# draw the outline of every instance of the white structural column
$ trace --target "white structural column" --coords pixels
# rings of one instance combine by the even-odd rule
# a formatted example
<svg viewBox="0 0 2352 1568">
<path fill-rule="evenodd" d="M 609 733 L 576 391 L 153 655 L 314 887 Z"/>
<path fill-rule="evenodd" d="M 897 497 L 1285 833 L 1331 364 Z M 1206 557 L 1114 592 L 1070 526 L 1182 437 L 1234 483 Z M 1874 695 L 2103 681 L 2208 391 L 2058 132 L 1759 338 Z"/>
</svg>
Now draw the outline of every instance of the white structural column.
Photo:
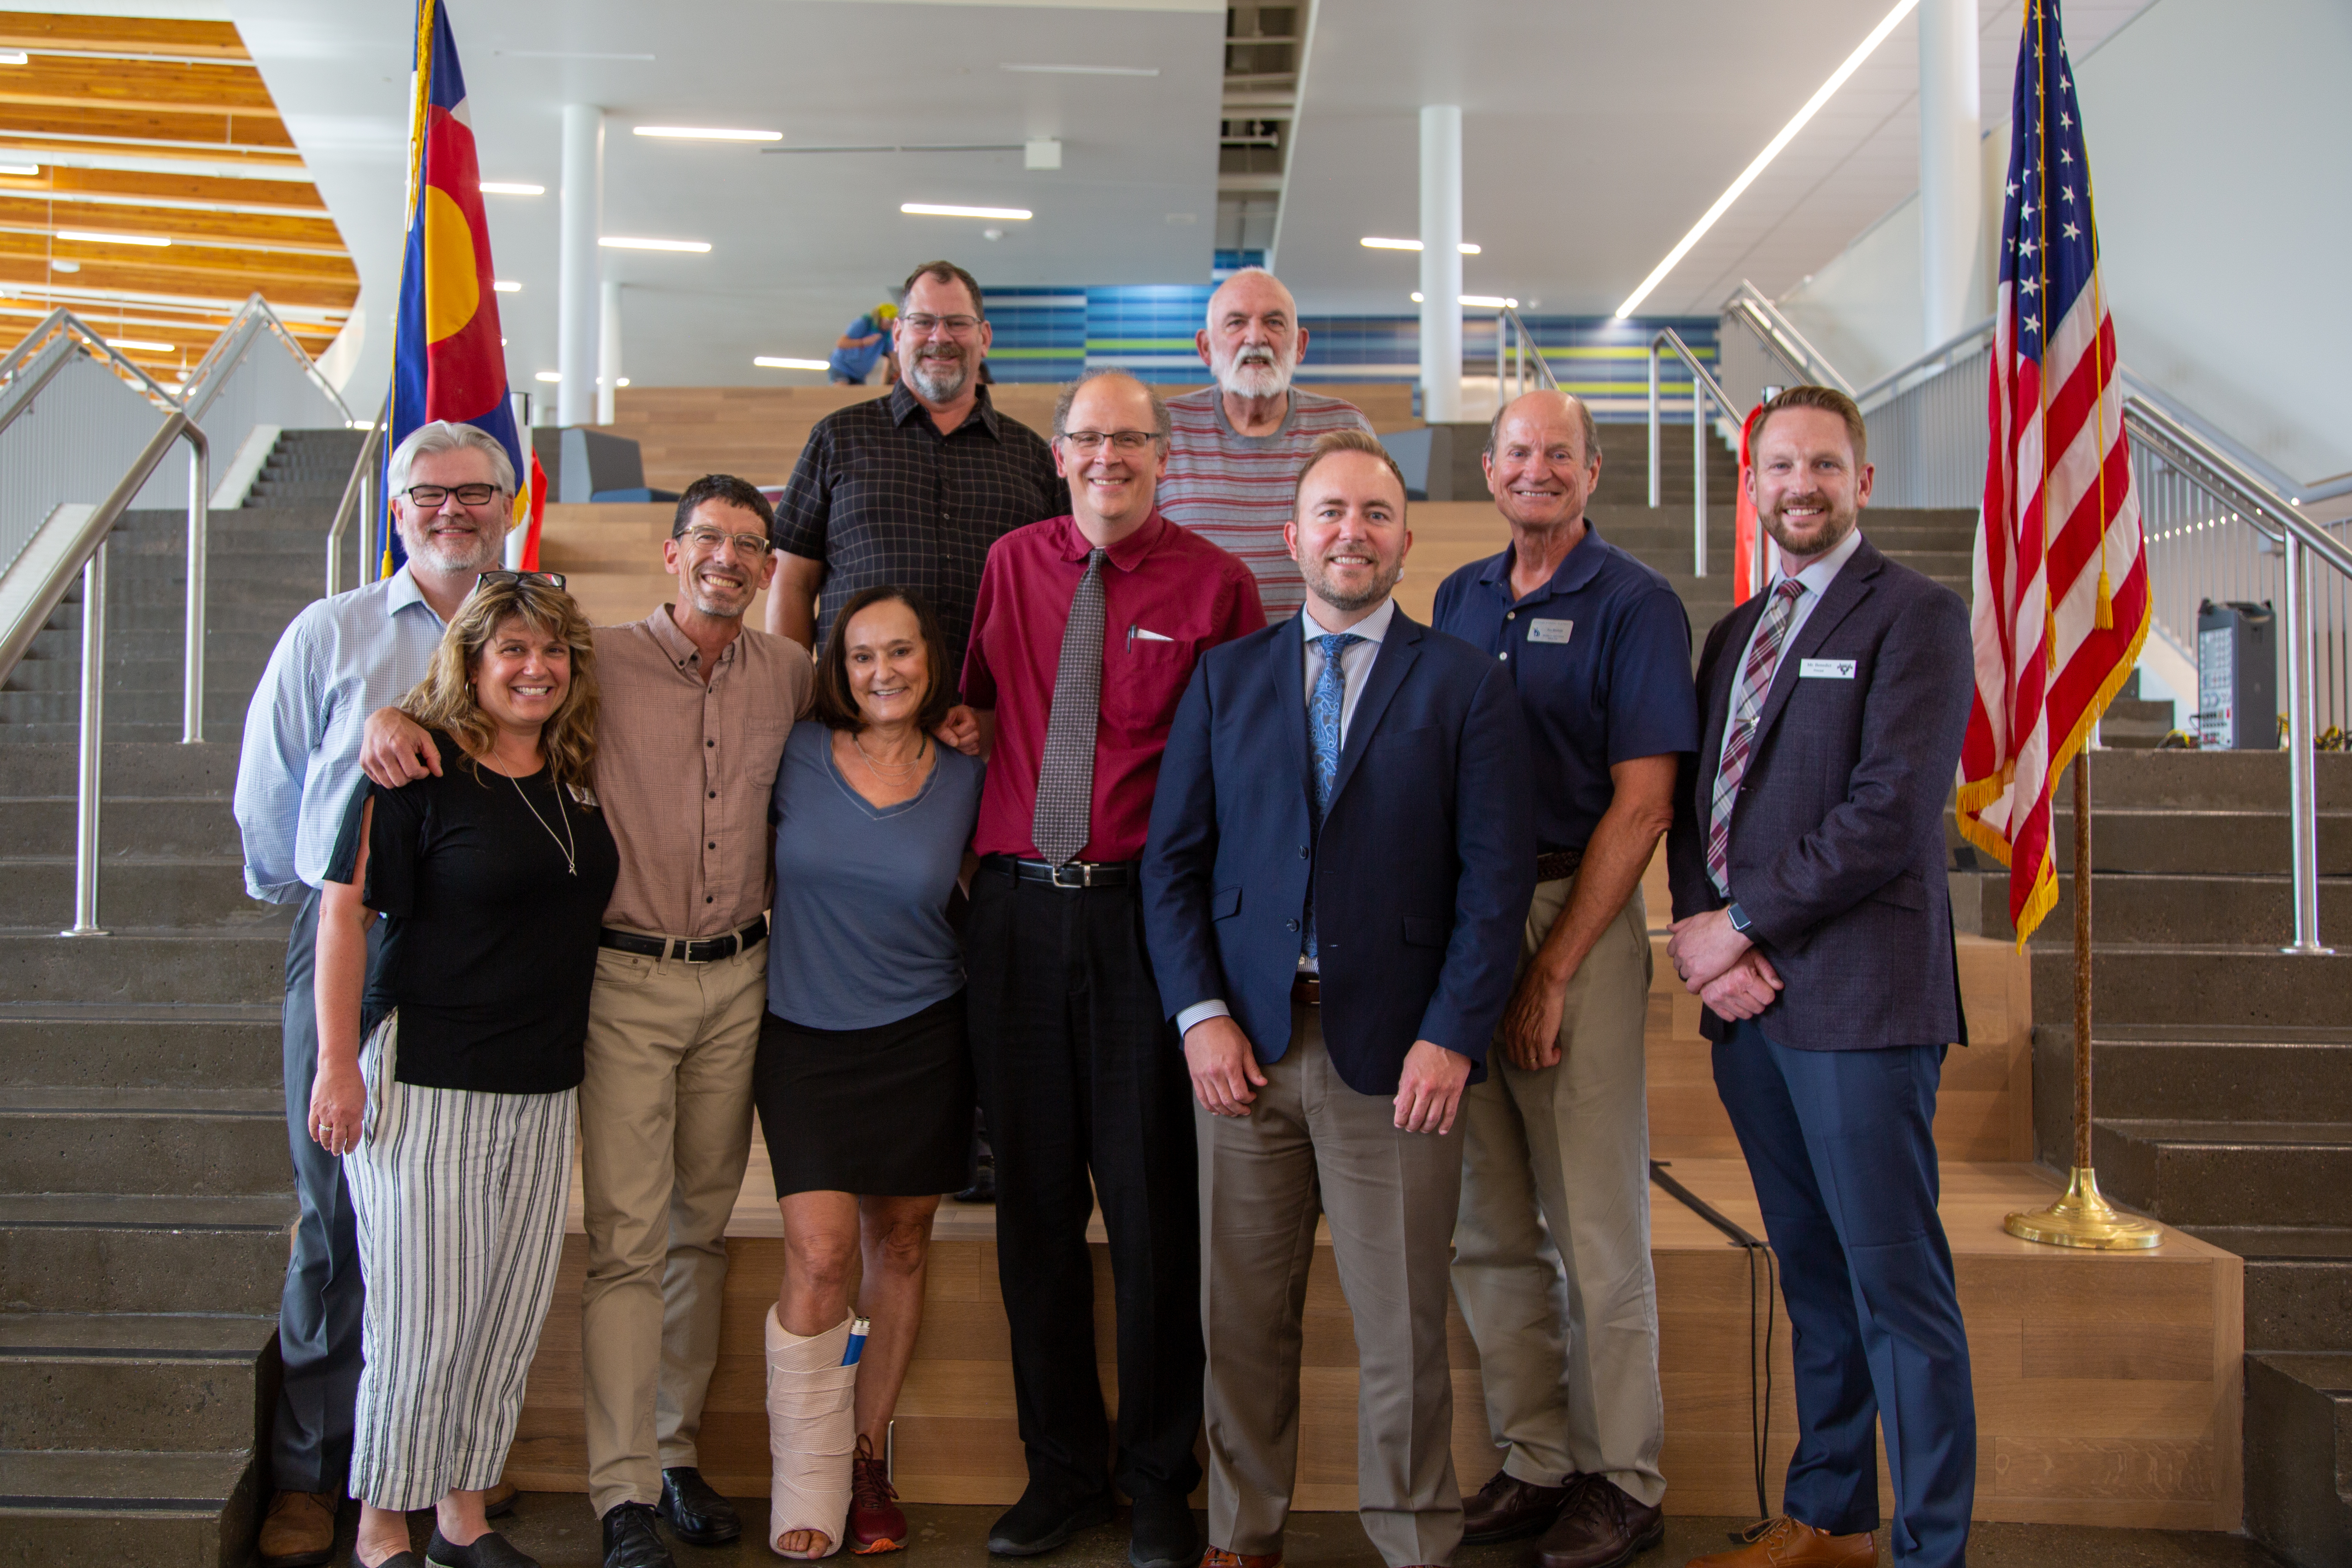
<svg viewBox="0 0 2352 1568">
<path fill-rule="evenodd" d="M 614 424 L 616 391 L 623 371 L 620 300 L 621 283 L 609 276 L 601 282 L 595 423 L 605 427 Z"/>
<path fill-rule="evenodd" d="M 1979 14 L 1978 0 L 1922 0 L 1918 9 L 1921 286 L 1924 350 L 1947 342 L 1980 315 L 1976 298 L 1983 216 Z"/>
<path fill-rule="evenodd" d="M 593 105 L 568 104 L 563 108 L 560 234 L 558 425 L 566 426 L 589 423 L 594 414 L 599 326 L 599 288 L 604 114 Z"/>
<path fill-rule="evenodd" d="M 1463 320 L 1460 303 L 1463 272 L 1460 247 L 1463 231 L 1461 110 L 1458 105 L 1429 105 L 1421 109 L 1420 256 L 1421 293 L 1420 360 L 1424 419 L 1432 423 L 1458 421 L 1461 416 Z"/>
</svg>

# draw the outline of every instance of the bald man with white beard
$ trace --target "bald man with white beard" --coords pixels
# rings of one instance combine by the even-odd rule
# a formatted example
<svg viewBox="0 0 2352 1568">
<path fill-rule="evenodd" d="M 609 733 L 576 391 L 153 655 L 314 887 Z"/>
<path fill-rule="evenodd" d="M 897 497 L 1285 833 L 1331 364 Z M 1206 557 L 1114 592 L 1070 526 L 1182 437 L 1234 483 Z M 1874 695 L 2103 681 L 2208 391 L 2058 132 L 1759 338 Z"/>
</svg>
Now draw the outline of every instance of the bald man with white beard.
<svg viewBox="0 0 2352 1568">
<path fill-rule="evenodd" d="M 1360 410 L 1342 400 L 1297 389 L 1291 383 L 1309 341 L 1289 290 L 1264 268 L 1247 268 L 1234 273 L 1213 293 L 1195 347 L 1216 384 L 1166 400 L 1173 429 L 1158 499 L 1164 516 L 1242 559 L 1253 570 L 1269 621 L 1297 611 L 1305 599 L 1301 579 L 1284 542 L 1283 528 L 1292 519 L 1296 479 L 1322 434 L 1339 429 L 1371 430 Z"/>
</svg>

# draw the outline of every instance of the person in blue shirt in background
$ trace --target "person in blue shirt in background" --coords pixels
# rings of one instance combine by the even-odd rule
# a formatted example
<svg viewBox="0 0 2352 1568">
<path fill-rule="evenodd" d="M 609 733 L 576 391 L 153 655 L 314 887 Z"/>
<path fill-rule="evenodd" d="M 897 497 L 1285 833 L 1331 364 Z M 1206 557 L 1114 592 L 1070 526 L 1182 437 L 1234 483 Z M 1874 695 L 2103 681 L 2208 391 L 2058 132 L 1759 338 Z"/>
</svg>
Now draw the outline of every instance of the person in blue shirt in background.
<svg viewBox="0 0 2352 1568">
<path fill-rule="evenodd" d="M 834 384 L 863 384 L 877 363 L 888 356 L 893 326 L 898 314 L 897 305 L 884 301 L 851 322 L 839 339 L 829 359 L 829 381 Z"/>
</svg>

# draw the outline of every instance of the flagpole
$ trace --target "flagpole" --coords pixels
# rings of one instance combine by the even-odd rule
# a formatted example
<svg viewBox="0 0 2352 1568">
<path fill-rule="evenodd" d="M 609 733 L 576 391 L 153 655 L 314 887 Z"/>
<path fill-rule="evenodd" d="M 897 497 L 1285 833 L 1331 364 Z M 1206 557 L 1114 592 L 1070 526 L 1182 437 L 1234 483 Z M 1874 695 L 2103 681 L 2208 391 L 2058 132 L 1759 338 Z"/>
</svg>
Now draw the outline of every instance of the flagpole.
<svg viewBox="0 0 2352 1568">
<path fill-rule="evenodd" d="M 2074 899 L 2073 1163 L 2067 1193 L 2043 1210 L 2009 1214 L 2004 1224 L 2008 1233 L 2035 1243 L 2100 1250 L 2134 1250 L 2156 1247 L 2161 1241 L 2161 1228 L 2152 1222 L 2115 1209 L 2099 1192 L 2093 1160 L 2093 981 L 2090 748 L 2087 744 L 2074 759 Z"/>
</svg>

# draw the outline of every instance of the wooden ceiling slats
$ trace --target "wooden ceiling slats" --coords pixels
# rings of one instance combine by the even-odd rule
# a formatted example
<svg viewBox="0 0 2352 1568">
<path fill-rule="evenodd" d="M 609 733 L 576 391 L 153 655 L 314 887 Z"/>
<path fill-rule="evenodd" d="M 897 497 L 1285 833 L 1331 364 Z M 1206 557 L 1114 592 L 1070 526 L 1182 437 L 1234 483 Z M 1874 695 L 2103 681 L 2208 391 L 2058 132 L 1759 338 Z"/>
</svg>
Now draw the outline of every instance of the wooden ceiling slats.
<svg viewBox="0 0 2352 1568">
<path fill-rule="evenodd" d="M 158 236 L 184 243 L 237 241 L 302 246 L 338 255 L 346 254 L 332 219 L 237 213 L 208 213 L 180 209 L 76 202 L 64 195 L 52 197 L 40 193 L 0 189 L 0 225 L 33 225 L 61 229 Z"/>
<path fill-rule="evenodd" d="M 249 56 L 234 25 L 226 22 L 28 13 L 0 12 L 0 48 L 21 49 L 58 48 L 211 57 L 227 60 L 249 60 Z"/>
<path fill-rule="evenodd" d="M 249 66 L 223 63 L 202 65 L 78 58 L 34 53 L 25 66 L 0 66 L 0 102 L 65 106 L 98 104 L 131 110 L 169 111 L 205 109 L 277 118 L 274 103 L 257 70 Z"/>
<path fill-rule="evenodd" d="M 315 211 L 324 206 L 313 185 L 288 181 L 217 178 L 188 174 L 104 169 L 90 169 L 43 164 L 40 175 L 29 177 L 0 176 L 0 190 L 19 195 L 37 191 L 55 192 L 62 201 L 78 193 L 278 206 Z"/>
<path fill-rule="evenodd" d="M 222 150 L 247 147 L 295 149 L 290 136 L 273 111 L 253 111 L 132 110 L 100 104 L 37 106 L 11 103 L 0 95 L 0 138 L 14 130 L 169 142 Z M 14 68 L 0 67 L 0 75 Z"/>
</svg>

